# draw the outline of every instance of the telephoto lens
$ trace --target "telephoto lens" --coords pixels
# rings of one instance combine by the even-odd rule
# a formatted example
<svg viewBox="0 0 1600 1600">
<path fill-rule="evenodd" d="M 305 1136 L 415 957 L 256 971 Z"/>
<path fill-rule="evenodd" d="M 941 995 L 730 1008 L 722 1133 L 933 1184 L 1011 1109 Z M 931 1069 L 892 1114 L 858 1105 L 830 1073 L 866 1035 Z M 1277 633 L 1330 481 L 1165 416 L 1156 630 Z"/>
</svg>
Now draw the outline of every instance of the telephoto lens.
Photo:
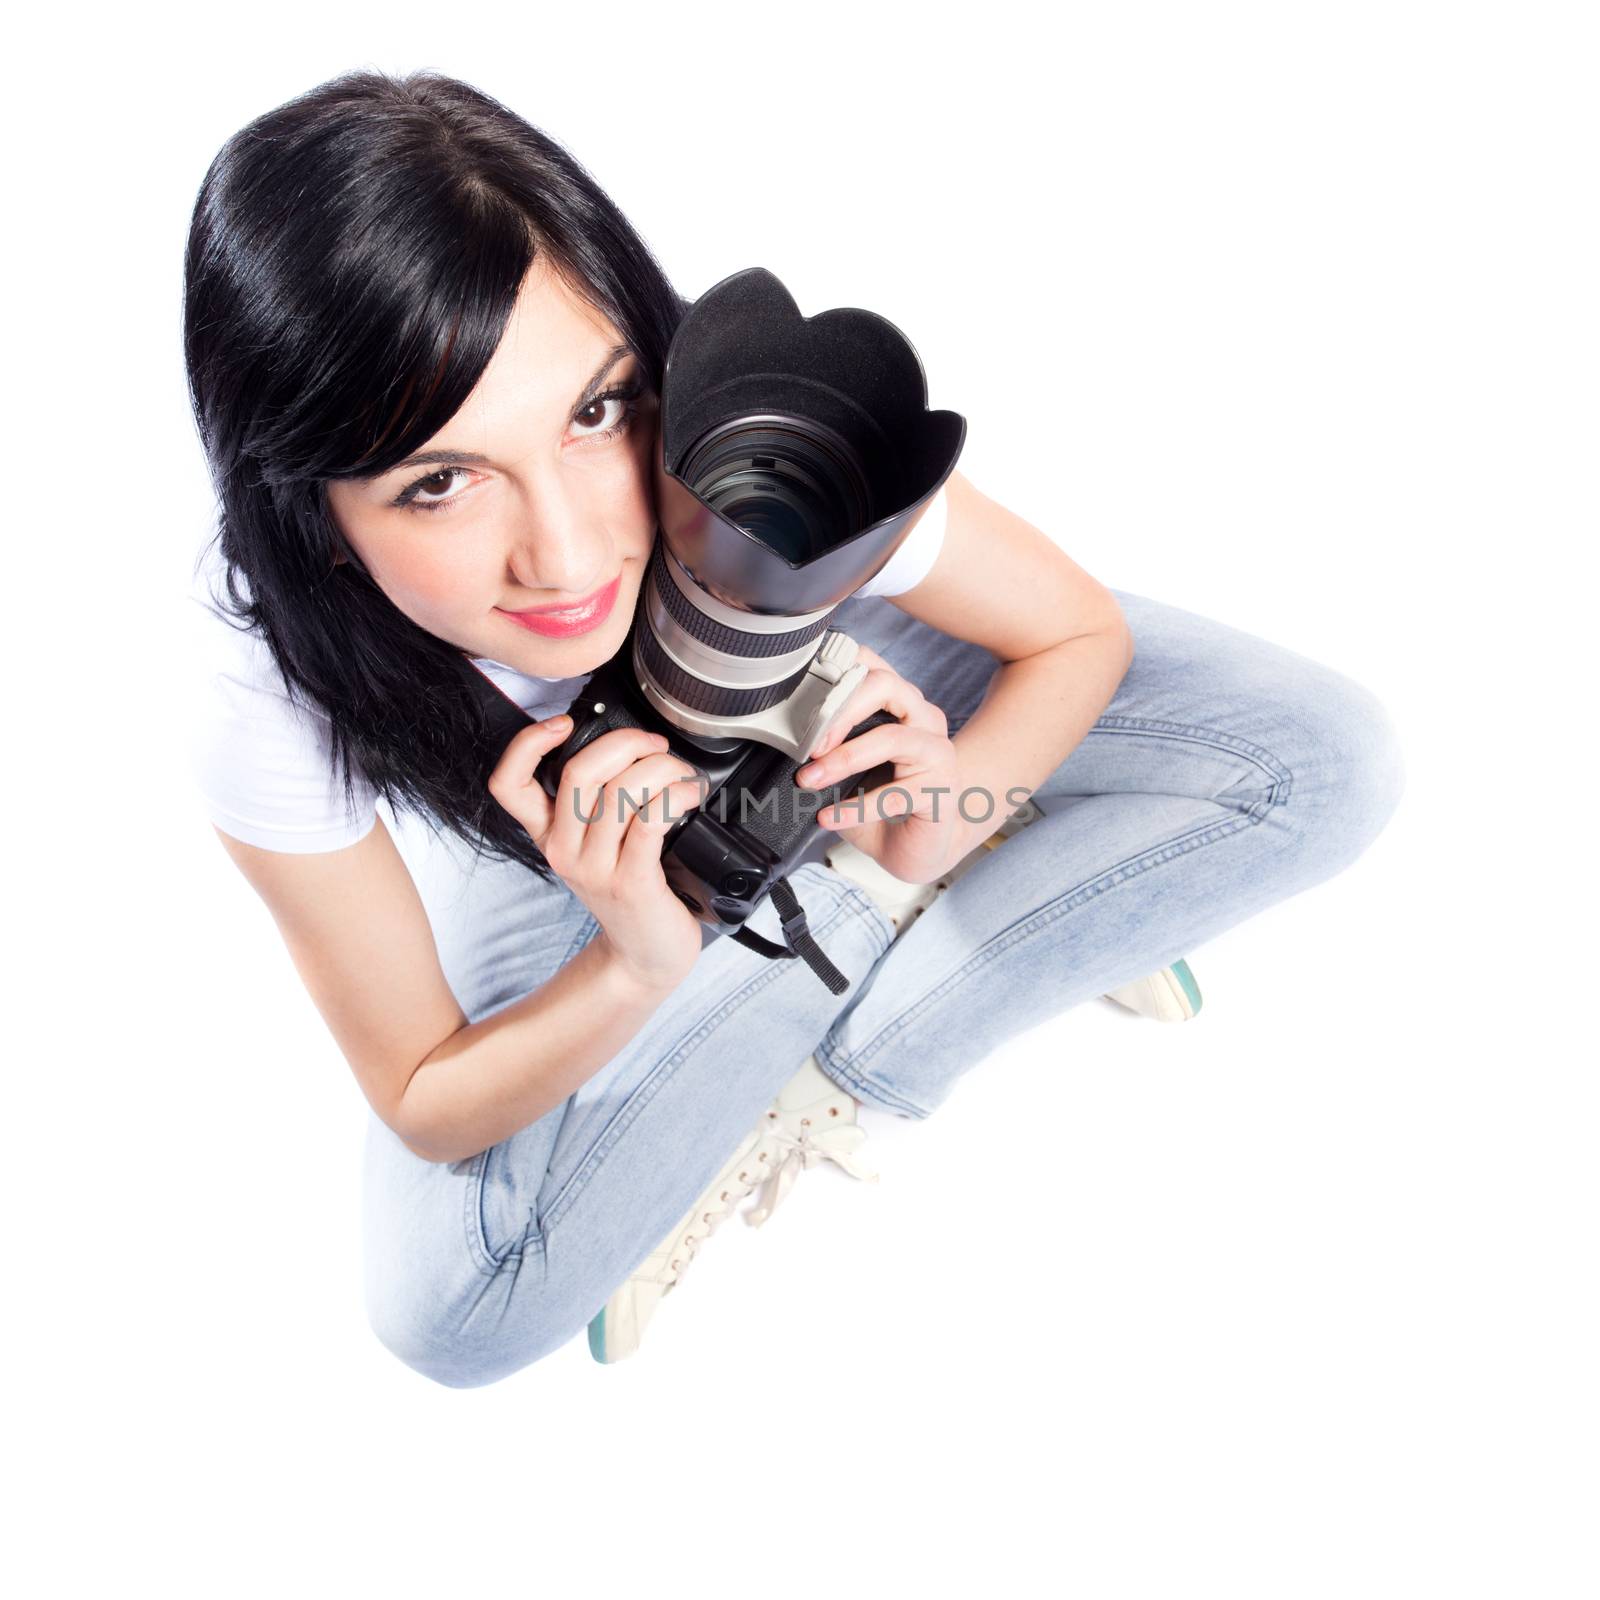
<svg viewBox="0 0 1600 1600">
<path fill-rule="evenodd" d="M 656 477 L 660 532 L 634 634 L 633 668 L 642 691 L 664 719 L 692 736 L 758 739 L 803 761 L 815 736 L 862 675 L 845 634 L 826 639 L 831 612 L 887 563 L 951 472 L 964 442 L 965 422 L 956 412 L 928 410 L 923 366 L 910 342 L 887 319 L 858 308 L 835 308 L 806 319 L 775 274 L 754 267 L 723 279 L 690 308 L 671 343 L 662 387 Z"/>
</svg>

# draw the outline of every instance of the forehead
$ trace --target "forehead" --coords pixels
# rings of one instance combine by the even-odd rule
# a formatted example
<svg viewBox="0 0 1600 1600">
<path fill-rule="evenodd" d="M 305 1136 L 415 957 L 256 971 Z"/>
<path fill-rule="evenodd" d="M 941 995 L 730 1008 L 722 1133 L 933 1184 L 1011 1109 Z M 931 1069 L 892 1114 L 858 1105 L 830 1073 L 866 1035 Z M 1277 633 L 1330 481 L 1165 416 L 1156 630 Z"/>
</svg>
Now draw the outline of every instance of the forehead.
<svg viewBox="0 0 1600 1600">
<path fill-rule="evenodd" d="M 615 346 L 623 342 L 609 320 L 577 296 L 542 258 L 536 258 L 520 289 L 502 338 L 464 409 L 469 411 L 476 402 L 498 410 L 509 405 L 557 413 L 570 407 L 579 390 Z"/>
</svg>

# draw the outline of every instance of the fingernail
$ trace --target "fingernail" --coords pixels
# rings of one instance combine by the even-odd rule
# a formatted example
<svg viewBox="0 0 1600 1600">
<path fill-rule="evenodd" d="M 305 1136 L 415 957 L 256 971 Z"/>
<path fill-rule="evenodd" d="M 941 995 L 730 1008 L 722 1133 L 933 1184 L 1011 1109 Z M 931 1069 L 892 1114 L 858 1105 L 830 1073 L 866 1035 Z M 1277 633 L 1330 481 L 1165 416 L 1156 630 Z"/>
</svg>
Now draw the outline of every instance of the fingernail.
<svg viewBox="0 0 1600 1600">
<path fill-rule="evenodd" d="M 796 779 L 802 786 L 810 787 L 819 775 L 819 768 L 814 765 L 809 765 L 797 770 Z"/>
</svg>

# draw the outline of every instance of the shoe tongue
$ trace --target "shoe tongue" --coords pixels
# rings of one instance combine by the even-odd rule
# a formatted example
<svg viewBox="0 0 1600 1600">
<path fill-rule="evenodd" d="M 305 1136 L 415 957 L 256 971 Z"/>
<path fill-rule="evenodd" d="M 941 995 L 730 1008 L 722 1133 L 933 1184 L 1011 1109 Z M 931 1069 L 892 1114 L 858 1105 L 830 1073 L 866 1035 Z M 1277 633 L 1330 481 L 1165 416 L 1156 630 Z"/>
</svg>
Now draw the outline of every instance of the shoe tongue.
<svg viewBox="0 0 1600 1600">
<path fill-rule="evenodd" d="M 841 1092 L 836 1084 L 823 1073 L 812 1053 L 780 1092 L 777 1101 L 779 1109 L 786 1112 L 797 1110 L 826 1099 Z"/>
</svg>

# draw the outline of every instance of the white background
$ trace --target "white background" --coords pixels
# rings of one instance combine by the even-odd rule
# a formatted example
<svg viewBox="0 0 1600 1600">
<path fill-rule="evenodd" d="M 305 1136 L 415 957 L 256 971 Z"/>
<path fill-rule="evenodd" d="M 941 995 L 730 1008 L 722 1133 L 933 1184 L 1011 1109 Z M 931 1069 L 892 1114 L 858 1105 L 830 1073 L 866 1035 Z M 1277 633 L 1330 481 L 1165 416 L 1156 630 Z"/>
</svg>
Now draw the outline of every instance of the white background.
<svg viewBox="0 0 1600 1600">
<path fill-rule="evenodd" d="M 17 1593 L 109 1594 L 145 1576 L 169 1594 L 738 1593 L 880 1595 L 902 1584 L 1096 1596 L 1592 1596 L 1596 1591 L 1596 1137 L 1592 704 L 1597 336 L 1595 51 L 1576 6 L 1391 4 L 1065 7 L 303 6 L 66 13 L 10 36 L 6 647 L 11 1021 L 6 1103 L 8 1574 Z M 211 509 L 179 360 L 180 263 L 189 208 L 212 154 L 245 121 L 356 66 L 441 69 L 481 86 L 574 150 L 692 296 L 746 265 L 775 270 L 808 313 L 847 303 L 888 315 L 920 350 L 934 403 L 969 418 L 963 471 L 1109 583 L 1232 623 L 1334 666 L 1380 693 L 1404 734 L 1410 784 L 1386 834 L 1349 870 L 1190 954 L 1207 1005 L 1191 1024 L 1163 1027 L 1094 1000 L 998 1051 L 923 1125 L 869 1115 L 878 1187 L 813 1173 L 767 1229 L 725 1224 L 628 1362 L 596 1366 L 581 1339 L 495 1387 L 453 1392 L 402 1367 L 369 1333 L 360 1300 L 359 1155 L 366 1106 L 257 900 L 225 858 L 184 779 L 172 623 Z"/>
</svg>

